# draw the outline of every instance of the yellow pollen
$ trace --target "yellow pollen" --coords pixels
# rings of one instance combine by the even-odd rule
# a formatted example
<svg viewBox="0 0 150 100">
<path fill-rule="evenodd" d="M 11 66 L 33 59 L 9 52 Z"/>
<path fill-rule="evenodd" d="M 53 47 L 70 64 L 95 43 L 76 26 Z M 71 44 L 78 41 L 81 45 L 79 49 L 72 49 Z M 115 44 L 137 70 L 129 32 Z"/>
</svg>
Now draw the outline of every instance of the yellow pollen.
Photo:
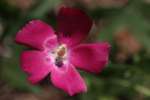
<svg viewBox="0 0 150 100">
<path fill-rule="evenodd" d="M 58 56 L 63 57 L 65 54 L 65 48 L 64 47 L 60 49 L 57 53 Z"/>
<path fill-rule="evenodd" d="M 62 57 L 63 58 L 66 54 L 66 46 L 65 45 L 61 45 L 57 50 L 57 55 L 58 57 Z"/>
</svg>

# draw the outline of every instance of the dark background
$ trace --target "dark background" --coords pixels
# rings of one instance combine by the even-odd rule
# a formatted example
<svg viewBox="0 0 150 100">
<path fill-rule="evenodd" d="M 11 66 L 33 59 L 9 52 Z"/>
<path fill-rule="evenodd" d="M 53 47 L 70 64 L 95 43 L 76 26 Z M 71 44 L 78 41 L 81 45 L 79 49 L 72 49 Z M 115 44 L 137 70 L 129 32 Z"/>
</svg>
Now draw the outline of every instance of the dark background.
<svg viewBox="0 0 150 100">
<path fill-rule="evenodd" d="M 150 100 L 150 0 L 0 0 L 0 100 Z M 56 26 L 56 21 L 55 17 L 58 10 L 62 5 L 64 5 L 78 8 L 84 11 L 94 20 L 94 24 L 89 36 L 88 41 L 108 41 L 112 45 L 110 56 L 110 61 L 108 65 L 103 72 L 98 75 L 95 75 L 88 73 L 80 71 L 82 75 L 86 81 L 88 86 L 88 92 L 83 94 L 79 94 L 75 96 L 71 97 L 62 91 L 55 88 L 46 78 L 42 82 L 35 86 L 29 84 L 26 80 L 26 74 L 22 72 L 19 66 L 19 55 L 26 47 L 15 44 L 14 40 L 16 33 L 24 24 L 33 19 L 40 19 L 50 24 L 55 28 Z"/>
</svg>

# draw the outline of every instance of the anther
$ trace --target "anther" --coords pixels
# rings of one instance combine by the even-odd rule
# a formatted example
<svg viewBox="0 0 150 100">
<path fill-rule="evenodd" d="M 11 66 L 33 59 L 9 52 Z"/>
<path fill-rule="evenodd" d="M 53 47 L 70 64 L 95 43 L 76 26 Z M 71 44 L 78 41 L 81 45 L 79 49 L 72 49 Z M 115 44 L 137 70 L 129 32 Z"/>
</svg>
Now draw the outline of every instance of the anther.
<svg viewBox="0 0 150 100">
<path fill-rule="evenodd" d="M 63 59 L 61 57 L 57 57 L 55 60 L 55 65 L 58 67 L 62 67 L 63 65 Z"/>
</svg>

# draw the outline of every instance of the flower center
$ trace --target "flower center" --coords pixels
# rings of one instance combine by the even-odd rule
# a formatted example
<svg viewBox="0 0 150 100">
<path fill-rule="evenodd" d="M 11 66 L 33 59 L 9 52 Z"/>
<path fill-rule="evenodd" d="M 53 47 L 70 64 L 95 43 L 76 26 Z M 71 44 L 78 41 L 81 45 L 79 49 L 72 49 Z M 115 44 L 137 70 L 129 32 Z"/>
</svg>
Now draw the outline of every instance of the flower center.
<svg viewBox="0 0 150 100">
<path fill-rule="evenodd" d="M 55 58 L 54 56 L 55 61 L 55 65 L 58 67 L 62 67 L 67 57 L 67 49 L 66 45 L 63 44 L 59 46 L 58 47 L 55 51 Z"/>
</svg>

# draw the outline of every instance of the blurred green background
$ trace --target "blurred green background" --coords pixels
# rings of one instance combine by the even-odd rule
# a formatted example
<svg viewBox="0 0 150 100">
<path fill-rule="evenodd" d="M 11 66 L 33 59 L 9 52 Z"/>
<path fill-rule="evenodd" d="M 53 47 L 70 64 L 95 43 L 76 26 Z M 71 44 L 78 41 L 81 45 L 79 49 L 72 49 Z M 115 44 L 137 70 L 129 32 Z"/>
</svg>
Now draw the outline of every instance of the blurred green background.
<svg viewBox="0 0 150 100">
<path fill-rule="evenodd" d="M 0 0 L 0 100 L 150 100 L 150 0 Z M 19 66 L 19 54 L 24 50 L 28 48 L 15 44 L 14 40 L 16 32 L 21 28 L 24 24 L 33 19 L 40 19 L 50 24 L 55 28 L 56 26 L 56 21 L 55 17 L 58 10 L 62 5 L 79 8 L 87 13 L 94 20 L 94 24 L 89 37 L 87 41 L 93 42 L 96 41 L 108 41 L 112 46 L 110 56 L 110 61 L 108 65 L 103 72 L 98 75 L 95 75 L 88 73 L 80 71 L 82 75 L 87 83 L 88 87 L 88 92 L 71 97 L 62 91 L 57 89 L 46 79 L 38 85 L 34 86 L 29 84 L 26 80 L 25 73 L 22 72 Z"/>
</svg>

